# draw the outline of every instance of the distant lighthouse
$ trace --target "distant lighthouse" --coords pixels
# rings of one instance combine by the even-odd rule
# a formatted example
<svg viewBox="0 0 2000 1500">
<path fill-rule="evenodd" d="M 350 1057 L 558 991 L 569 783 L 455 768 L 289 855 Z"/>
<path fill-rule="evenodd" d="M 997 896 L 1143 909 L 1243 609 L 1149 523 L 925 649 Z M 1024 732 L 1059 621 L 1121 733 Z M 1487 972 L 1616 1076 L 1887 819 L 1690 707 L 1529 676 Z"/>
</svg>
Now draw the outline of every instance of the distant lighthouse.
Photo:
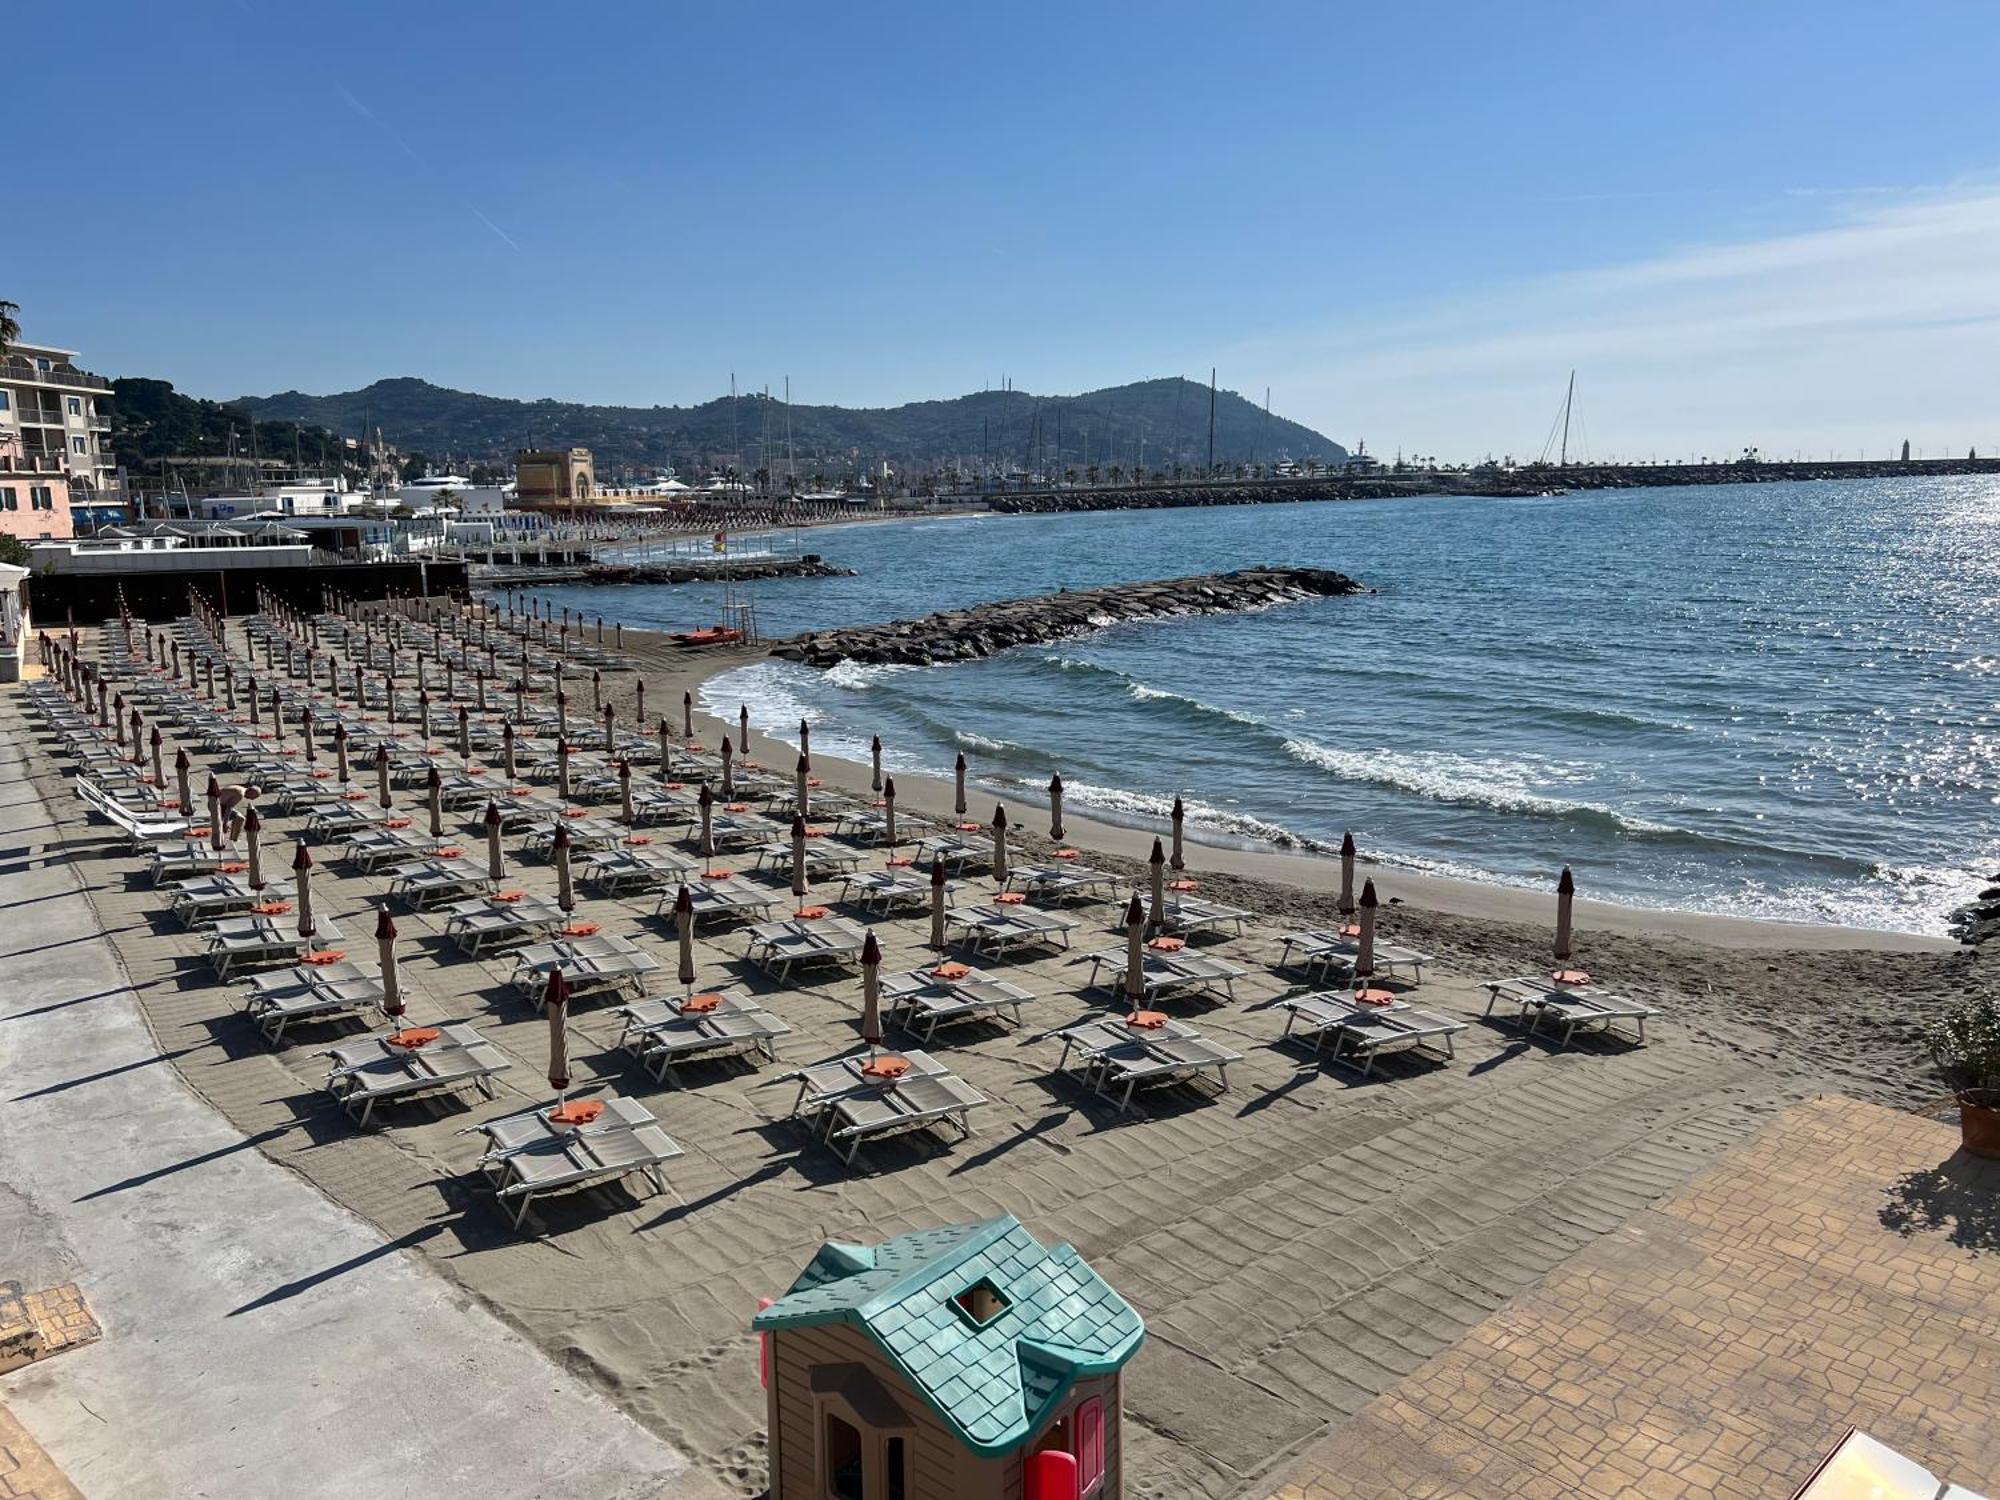
<svg viewBox="0 0 2000 1500">
<path fill-rule="evenodd" d="M 1901 462 L 1908 463 L 1911 457 L 1910 444 L 1909 440 L 1905 439 L 1902 444 L 1901 451 Z"/>
</svg>

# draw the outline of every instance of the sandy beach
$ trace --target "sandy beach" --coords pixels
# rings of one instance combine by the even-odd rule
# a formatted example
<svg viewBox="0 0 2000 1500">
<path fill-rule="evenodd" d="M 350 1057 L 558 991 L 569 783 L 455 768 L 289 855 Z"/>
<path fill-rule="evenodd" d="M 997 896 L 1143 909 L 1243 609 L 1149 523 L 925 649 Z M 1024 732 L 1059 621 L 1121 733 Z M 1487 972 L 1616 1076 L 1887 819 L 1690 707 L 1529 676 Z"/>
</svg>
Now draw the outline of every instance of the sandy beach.
<svg viewBox="0 0 2000 1500">
<path fill-rule="evenodd" d="M 513 1061 L 494 1102 L 408 1107 L 384 1129 L 358 1131 L 325 1096 L 319 1048 L 348 1032 L 308 1030 L 280 1051 L 263 1047 L 164 904 L 67 795 L 57 745 L 4 706 L 6 733 L 34 735 L 54 835 L 87 866 L 88 900 L 134 986 L 163 1057 L 241 1132 L 695 1459 L 719 1494 L 762 1494 L 762 1401 L 748 1321 L 759 1297 L 780 1292 L 818 1244 L 1013 1211 L 1045 1239 L 1069 1239 L 1143 1312 L 1152 1336 L 1128 1373 L 1128 1493 L 1150 1497 L 1269 1495 L 1354 1414 L 1558 1265 L 1722 1157 L 1787 1105 L 1833 1093 L 1916 1111 L 1940 1100 L 1920 1032 L 1941 1001 L 1993 978 L 1991 962 L 1934 940 L 1578 903 L 1577 955 L 1606 987 L 1660 1007 L 1644 1047 L 1590 1040 L 1566 1050 L 1486 1012 L 1482 981 L 1548 969 L 1552 895 L 1447 883 L 1377 866 L 1382 939 L 1430 951 L 1420 1003 L 1468 1023 L 1450 1063 L 1395 1059 L 1364 1080 L 1285 1040 L 1281 998 L 1301 992 L 1297 973 L 1277 967 L 1285 928 L 1331 917 L 1337 865 L 1285 853 L 1189 846 L 1203 894 L 1256 913 L 1245 935 L 1197 945 L 1246 967 L 1233 1000 L 1175 1002 L 1174 1013 L 1241 1054 L 1220 1097 L 1173 1090 L 1123 1114 L 1057 1071 L 1056 1031 L 1097 1011 L 1085 956 L 1122 947 L 1117 901 L 1079 905 L 1070 948 L 983 964 L 1035 994 L 1022 1027 L 973 1024 L 929 1044 L 988 1099 L 967 1142 L 900 1137 L 849 1170 L 787 1116 L 793 1093 L 776 1074 L 856 1047 L 859 986 L 851 971 L 807 971 L 782 984 L 746 962 L 739 932 L 704 929 L 697 945 L 702 985 L 740 984 L 792 1025 L 781 1067 L 691 1064 L 678 1087 L 658 1085 L 615 1048 L 619 1025 L 605 1006 L 580 1006 L 571 1021 L 580 1085 L 644 1098 L 684 1149 L 663 1198 L 610 1188 L 537 1208 L 539 1234 L 514 1234 L 477 1181 L 466 1125 L 545 1098 L 546 1024 L 507 989 L 505 955 L 465 958 L 443 937 L 441 915 L 397 912 L 413 1022 L 471 1021 Z M 740 657 L 689 653 L 628 631 L 654 716 Z M 314 896 L 351 936 L 368 931 L 388 880 L 357 872 L 326 853 Z M 585 893 L 578 913 L 672 961 L 671 928 L 647 899 Z M 1094 866 L 1138 880 L 1151 835 L 1070 818 L 1068 840 Z M 873 921 L 890 973 L 927 964 L 924 918 Z M 948 784 L 898 777 L 900 814 L 951 821 Z M 1017 858 L 1047 852 L 1046 809 L 1010 803 Z M 814 755 L 826 791 L 867 795 L 867 767 Z M 509 882 L 541 896 L 554 890 L 547 864 L 513 858 Z M 796 750 L 758 735 L 750 756 L 788 775 Z M 967 900 L 992 887 L 975 863 L 960 881 Z M 709 745 L 735 726 L 697 720 Z M 299 821 L 272 818 L 281 851 Z M 789 901 L 780 871 L 756 878 Z M 971 814 L 986 823 L 994 803 L 976 794 Z M 451 824 L 479 838 L 471 812 Z"/>
</svg>

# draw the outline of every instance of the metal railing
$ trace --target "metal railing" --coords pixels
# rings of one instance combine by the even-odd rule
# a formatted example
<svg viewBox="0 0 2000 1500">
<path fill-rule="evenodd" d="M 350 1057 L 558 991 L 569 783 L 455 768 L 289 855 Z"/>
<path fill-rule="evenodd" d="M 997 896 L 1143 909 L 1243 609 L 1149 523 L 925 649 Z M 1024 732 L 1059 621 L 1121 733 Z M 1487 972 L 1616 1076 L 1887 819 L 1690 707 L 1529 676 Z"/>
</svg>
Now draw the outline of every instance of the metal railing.
<svg viewBox="0 0 2000 1500">
<path fill-rule="evenodd" d="M 34 382 L 42 384 L 109 392 L 113 387 L 108 379 L 64 365 L 55 365 L 44 371 L 31 359 L 14 354 L 0 358 L 0 380 Z"/>
</svg>

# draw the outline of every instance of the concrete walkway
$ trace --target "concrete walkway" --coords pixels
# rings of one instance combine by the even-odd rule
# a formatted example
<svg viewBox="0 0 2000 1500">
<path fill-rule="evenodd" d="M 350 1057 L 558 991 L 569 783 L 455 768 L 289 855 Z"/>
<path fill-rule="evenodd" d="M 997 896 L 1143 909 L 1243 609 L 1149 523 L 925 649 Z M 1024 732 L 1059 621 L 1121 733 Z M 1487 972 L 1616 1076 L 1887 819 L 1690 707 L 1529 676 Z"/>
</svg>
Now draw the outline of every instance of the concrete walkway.
<svg viewBox="0 0 2000 1500">
<path fill-rule="evenodd" d="M 35 1286 L 75 1278 L 106 1328 L 103 1342 L 0 1377 L 2 1402 L 92 1500 L 163 1495 L 249 1500 L 291 1494 L 629 1497 L 712 1496 L 716 1486 L 671 1449 L 421 1263 L 271 1160 L 195 1095 L 160 1053 L 70 861 L 92 862 L 101 846 L 76 840 L 65 850 L 21 762 L 26 738 L 12 691 L 0 697 L 0 1091 L 0 1273 Z M 549 1275 L 567 1275 L 562 1256 L 550 1255 Z"/>
</svg>

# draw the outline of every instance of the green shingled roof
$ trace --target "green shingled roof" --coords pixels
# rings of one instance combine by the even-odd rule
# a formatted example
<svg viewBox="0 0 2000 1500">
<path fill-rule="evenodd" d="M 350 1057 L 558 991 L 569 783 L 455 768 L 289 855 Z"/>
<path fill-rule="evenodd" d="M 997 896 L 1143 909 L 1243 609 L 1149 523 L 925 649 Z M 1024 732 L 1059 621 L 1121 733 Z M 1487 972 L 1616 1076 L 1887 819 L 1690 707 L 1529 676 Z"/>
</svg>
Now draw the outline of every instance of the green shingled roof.
<svg viewBox="0 0 2000 1500">
<path fill-rule="evenodd" d="M 1145 1336 L 1142 1318 L 1067 1243 L 1045 1248 L 1012 1215 L 988 1221 L 914 1232 L 873 1247 L 826 1243 L 783 1298 L 756 1317 L 753 1327 L 766 1331 L 842 1322 L 864 1330 L 967 1447 L 987 1458 L 1003 1454 L 1025 1442 L 1078 1379 L 1116 1371 L 1134 1354 Z M 955 1299 L 982 1280 L 989 1282 L 1007 1305 L 984 1325 L 976 1325 Z"/>
</svg>

